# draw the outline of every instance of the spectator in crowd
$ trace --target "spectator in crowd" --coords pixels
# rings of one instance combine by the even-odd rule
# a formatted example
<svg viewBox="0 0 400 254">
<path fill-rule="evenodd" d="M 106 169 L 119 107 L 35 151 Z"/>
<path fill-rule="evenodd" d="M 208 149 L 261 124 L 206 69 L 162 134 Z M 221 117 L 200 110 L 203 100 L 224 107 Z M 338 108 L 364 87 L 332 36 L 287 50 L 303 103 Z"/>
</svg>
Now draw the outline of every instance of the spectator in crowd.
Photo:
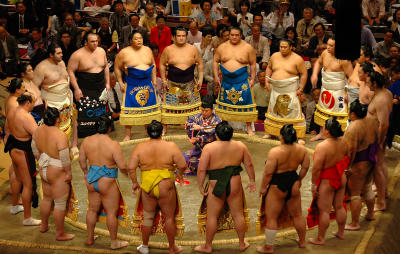
<svg viewBox="0 0 400 254">
<path fill-rule="evenodd" d="M 74 16 L 74 23 L 77 28 L 81 33 L 81 38 L 83 38 L 84 33 L 90 31 L 91 27 L 91 26 L 82 16 L 81 12 L 75 11 Z"/>
<path fill-rule="evenodd" d="M 233 26 L 237 26 L 236 18 L 229 14 L 224 14 L 222 20 L 220 20 L 220 24 L 224 24 L 227 28 L 230 28 L 233 24 Z"/>
<path fill-rule="evenodd" d="M 261 35 L 267 38 L 270 46 L 272 40 L 272 35 L 270 31 L 269 31 L 267 27 L 263 22 L 263 16 L 260 14 L 254 14 L 253 17 L 253 24 L 258 25 L 261 27 Z M 252 35 L 252 31 L 250 30 L 249 29 L 246 36 L 248 36 Z"/>
<path fill-rule="evenodd" d="M 216 33 L 216 37 L 215 35 L 212 39 L 213 48 L 215 49 L 221 44 L 229 39 L 229 31 L 226 25 L 222 24 L 220 24 L 217 26 Z"/>
<path fill-rule="evenodd" d="M 290 6 L 289 10 L 293 13 L 295 19 L 295 23 L 297 23 L 301 18 L 303 14 L 304 9 L 307 8 L 311 8 L 312 10 L 316 10 L 317 8 L 315 1 L 316 0 L 293 0 L 291 3 L 291 5 L 289 1 Z"/>
<path fill-rule="evenodd" d="M 289 39 L 293 42 L 292 51 L 293 51 L 297 54 L 300 54 L 301 52 L 301 43 L 299 39 L 295 28 L 293 27 L 290 27 L 286 28 L 284 39 Z"/>
<path fill-rule="evenodd" d="M 361 45 L 367 45 L 372 48 L 374 48 L 376 44 L 376 41 L 372 32 L 369 28 L 365 26 L 363 20 L 361 23 Z"/>
<path fill-rule="evenodd" d="M 274 52 L 278 51 L 279 45 L 279 40 L 283 38 L 285 35 L 285 30 L 289 27 L 294 27 L 294 15 L 290 12 L 288 10 L 290 3 L 288 0 L 280 0 L 279 3 L 279 9 L 276 10 L 270 13 L 265 20 L 265 22 L 268 28 L 272 33 L 274 36 L 271 53 L 272 52 Z"/>
<path fill-rule="evenodd" d="M 71 34 L 67 31 L 61 31 L 60 34 L 61 36 L 59 44 L 62 50 L 63 57 L 62 57 L 65 64 L 66 65 L 68 65 L 68 62 L 73 52 L 75 52 L 77 49 L 76 44 L 75 46 L 72 42 L 71 44 Z"/>
<path fill-rule="evenodd" d="M 0 16 L 0 26 L 3 26 L 7 31 L 8 27 L 8 22 L 7 17 L 8 19 L 8 14 L 6 11 L 5 13 L 1 13 Z"/>
<path fill-rule="evenodd" d="M 110 24 L 108 19 L 104 17 L 100 21 L 100 26 L 97 31 L 97 33 L 100 39 L 99 44 L 99 46 L 103 48 L 107 54 L 107 58 L 113 60 L 115 57 L 116 53 L 116 49 L 118 40 L 113 41 L 113 33 L 110 27 Z"/>
<path fill-rule="evenodd" d="M 261 69 L 265 70 L 267 66 L 270 56 L 270 50 L 267 38 L 261 35 L 261 29 L 259 25 L 253 25 L 252 28 L 252 35 L 245 38 L 245 41 L 251 45 L 254 49 L 256 53 L 256 60 L 259 65 Z"/>
<path fill-rule="evenodd" d="M 139 25 L 139 19 L 140 21 L 138 14 L 134 13 L 133 13 L 130 18 L 130 25 L 125 26 L 123 27 L 119 37 L 120 45 L 121 49 L 126 47 L 130 45 L 129 37 L 133 30 L 135 30 L 139 32 L 142 36 L 143 40 L 143 45 L 148 46 L 150 45 L 149 31 L 144 27 Z"/>
<path fill-rule="evenodd" d="M 319 99 L 320 93 L 321 92 L 320 88 L 313 88 L 311 91 L 311 93 L 313 100 L 307 103 L 306 110 L 305 119 L 306 117 L 306 132 L 315 135 L 319 133 L 320 126 L 314 123 L 314 113 Z"/>
<path fill-rule="evenodd" d="M 296 30 L 298 37 L 299 40 L 301 44 L 301 50 L 304 51 L 309 45 L 310 38 L 314 36 L 314 27 L 317 23 L 315 19 L 313 17 L 313 9 L 309 8 L 305 8 L 303 12 L 303 19 L 299 20 L 297 24 Z"/>
<path fill-rule="evenodd" d="M 228 8 L 228 12 L 232 12 L 235 9 L 234 2 L 233 0 L 220 0 L 220 3 L 223 8 Z"/>
<path fill-rule="evenodd" d="M 387 29 L 384 36 L 384 40 L 377 43 L 373 49 L 374 56 L 377 58 L 381 57 L 385 58 L 389 58 L 390 57 L 389 52 L 390 47 L 395 46 L 400 47 L 400 44 L 397 43 L 393 41 L 393 31 L 392 31 L 389 29 Z"/>
<path fill-rule="evenodd" d="M 380 25 L 384 19 L 386 14 L 385 11 L 385 0 L 362 0 L 362 13 L 364 17 L 370 26 L 374 25 Z"/>
<path fill-rule="evenodd" d="M 172 37 L 171 30 L 165 23 L 165 17 L 162 15 L 158 15 L 156 18 L 157 26 L 156 26 L 151 29 L 150 38 L 150 43 L 156 43 L 159 48 L 159 54 L 161 55 L 165 47 L 171 45 L 171 41 Z"/>
<path fill-rule="evenodd" d="M 48 41 L 42 38 L 42 34 L 39 28 L 33 28 L 32 31 L 31 35 L 32 39 L 28 42 L 28 55 L 31 60 L 31 64 L 34 69 L 38 63 L 39 63 L 46 58 L 47 58 L 47 55 Z"/>
<path fill-rule="evenodd" d="M 305 55 L 312 58 L 317 58 L 327 47 L 327 42 L 330 37 L 326 34 L 326 30 L 325 26 L 321 23 L 317 23 L 314 27 L 314 33 L 315 35 L 310 39 L 308 47 L 305 52 Z"/>
<path fill-rule="evenodd" d="M 154 5 L 150 2 L 148 2 L 145 7 L 145 14 L 140 18 L 139 25 L 144 27 L 150 32 L 152 28 L 156 26 L 156 15 L 154 9 Z"/>
<path fill-rule="evenodd" d="M 392 45 L 389 50 L 389 56 L 391 57 L 396 56 L 400 56 L 399 47 L 394 45 Z"/>
<path fill-rule="evenodd" d="M 219 0 L 212 0 L 212 5 L 211 12 L 216 16 L 216 20 L 218 21 L 222 19 L 222 6 L 219 2 Z"/>
<path fill-rule="evenodd" d="M 211 8 L 212 4 L 211 0 L 203 0 L 201 4 L 202 13 L 201 11 L 196 18 L 196 19 L 198 23 L 198 28 L 201 29 L 206 26 L 212 26 L 215 30 L 217 26 L 217 17 L 211 12 Z"/>
<path fill-rule="evenodd" d="M 128 14 L 124 12 L 124 7 L 122 1 L 118 0 L 114 2 L 114 6 L 113 6 L 115 11 L 110 17 L 109 21 L 110 21 L 112 31 L 116 30 L 119 36 L 121 35 L 122 29 L 125 26 L 129 25 L 129 18 Z"/>
<path fill-rule="evenodd" d="M 19 51 L 18 47 L 17 42 L 13 36 L 8 33 L 6 29 L 2 26 L 0 26 L 0 64 L 1 62 L 0 69 L 0 73 L 3 78 L 5 74 L 5 73 L 9 75 L 12 74 L 17 74 L 17 68 L 19 61 Z"/>
<path fill-rule="evenodd" d="M 34 19 L 36 26 L 42 29 L 42 31 L 46 31 L 47 34 L 49 30 L 49 19 L 51 16 L 53 11 L 52 10 L 53 1 L 51 0 L 40 0 L 42 1 L 34 0 L 24 0 L 23 2 L 25 5 L 27 10 L 26 11 L 27 14 L 31 14 Z"/>
<path fill-rule="evenodd" d="M 250 8 L 250 3 L 246 0 L 242 0 L 240 3 L 239 8 L 240 6 L 240 13 L 236 14 L 235 12 L 231 12 L 233 13 L 231 14 L 237 18 L 237 22 L 239 26 L 242 30 L 242 34 L 246 35 L 251 29 L 251 26 L 253 22 L 253 14 L 252 14 L 248 12 Z"/>
<path fill-rule="evenodd" d="M 8 22 L 9 28 L 9 32 L 16 38 L 18 42 L 23 43 L 27 43 L 29 39 L 29 35 L 30 31 L 35 23 L 33 17 L 27 13 L 26 12 L 26 7 L 24 3 L 22 2 L 17 2 L 16 5 L 16 13 L 12 14 L 9 18 Z"/>
<path fill-rule="evenodd" d="M 393 38 L 395 42 L 400 43 L 400 9 L 398 9 L 394 12 L 393 17 L 393 19 L 391 23 L 390 29 L 394 32 L 393 34 Z"/>
<path fill-rule="evenodd" d="M 213 50 L 212 41 L 213 31 L 211 27 L 205 28 L 204 27 L 202 34 L 202 38 L 201 42 L 196 43 L 192 44 L 199 50 L 201 57 L 202 55 L 203 62 L 204 64 L 208 62 L 212 62 L 213 58 Z"/>
<path fill-rule="evenodd" d="M 215 86 L 213 74 L 212 65 L 212 61 L 204 63 L 204 79 L 205 80 L 202 82 L 207 84 L 207 95 L 212 96 L 213 96 L 214 100 L 218 94 L 218 91 L 216 91 Z"/>
<path fill-rule="evenodd" d="M 71 35 L 71 43 L 77 46 L 78 47 L 80 47 L 80 32 L 77 28 L 74 23 L 73 17 L 71 13 L 65 13 L 64 15 L 63 24 L 59 29 L 57 33 L 58 35 L 58 39 L 60 39 L 60 31 L 68 31 Z"/>
<path fill-rule="evenodd" d="M 141 4 L 141 1 L 139 0 L 123 0 L 124 5 L 123 5 L 125 9 L 126 13 L 128 13 L 130 15 L 132 13 L 137 13 Z"/>
<path fill-rule="evenodd" d="M 63 16 L 63 13 L 74 13 L 75 9 L 74 4 L 69 0 L 57 0 L 59 1 L 53 0 L 53 5 L 52 10 L 53 8 L 53 14 L 60 18 Z"/>
<path fill-rule="evenodd" d="M 270 88 L 269 91 L 266 87 L 265 82 L 265 72 L 266 71 L 262 70 L 258 72 L 258 82 L 254 85 L 253 89 L 252 89 L 256 106 L 258 113 L 258 120 L 262 120 L 263 121 L 266 119 L 265 114 L 267 112 L 270 96 Z"/>
<path fill-rule="evenodd" d="M 189 25 L 189 32 L 187 38 L 187 43 L 192 45 L 195 43 L 200 43 L 202 40 L 202 33 L 203 32 L 199 31 L 197 22 L 195 21 L 191 21 Z"/>
</svg>

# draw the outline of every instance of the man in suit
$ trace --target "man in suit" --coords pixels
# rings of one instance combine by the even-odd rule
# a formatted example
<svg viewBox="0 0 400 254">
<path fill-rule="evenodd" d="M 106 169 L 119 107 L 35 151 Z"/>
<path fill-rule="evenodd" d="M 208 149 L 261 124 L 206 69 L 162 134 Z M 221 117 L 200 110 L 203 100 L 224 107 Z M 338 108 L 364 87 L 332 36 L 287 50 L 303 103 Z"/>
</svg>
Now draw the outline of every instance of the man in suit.
<svg viewBox="0 0 400 254">
<path fill-rule="evenodd" d="M 126 47 L 130 45 L 129 38 L 129 36 L 133 30 L 137 30 L 142 35 L 143 39 L 143 45 L 148 46 L 150 45 L 149 31 L 144 27 L 143 26 L 139 26 L 139 21 L 140 19 L 138 15 L 139 14 L 133 13 L 130 18 L 130 20 L 131 24 L 123 27 L 121 33 L 119 43 L 120 43 L 120 47 L 121 49 Z"/>
<path fill-rule="evenodd" d="M 330 37 L 326 34 L 325 30 L 326 30 L 325 26 L 321 23 L 318 23 L 314 25 L 313 30 L 314 30 L 315 36 L 311 37 L 309 43 L 308 47 L 305 52 L 305 55 L 310 57 L 312 58 L 316 58 L 325 50 L 327 46 L 327 42 Z"/>
<path fill-rule="evenodd" d="M 22 2 L 17 2 L 16 7 L 16 13 L 12 14 L 9 18 L 8 25 L 9 23 L 9 31 L 12 35 L 16 37 L 17 41 L 21 43 L 27 43 L 29 39 L 29 35 L 30 31 L 35 23 L 32 15 L 31 14 L 26 12 L 26 7 L 24 3 Z"/>
<path fill-rule="evenodd" d="M 6 73 L 9 74 L 16 74 L 17 72 L 17 65 L 19 62 L 19 52 L 16 40 L 13 36 L 9 35 L 5 28 L 2 26 L 0 26 L 0 64 L 1 62 L 0 68 L 0 72 Z"/>
</svg>

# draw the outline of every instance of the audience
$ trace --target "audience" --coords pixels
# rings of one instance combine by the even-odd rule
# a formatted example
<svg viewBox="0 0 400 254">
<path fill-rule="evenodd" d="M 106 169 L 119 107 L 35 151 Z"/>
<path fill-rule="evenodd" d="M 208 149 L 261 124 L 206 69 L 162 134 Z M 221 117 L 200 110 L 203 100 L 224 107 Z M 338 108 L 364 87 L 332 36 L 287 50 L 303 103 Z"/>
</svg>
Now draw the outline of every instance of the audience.
<svg viewBox="0 0 400 254">
<path fill-rule="evenodd" d="M 17 68 L 19 61 L 20 56 L 17 44 L 17 42 L 13 36 L 8 33 L 6 29 L 2 26 L 0 26 L 0 64 L 1 62 L 0 69 L 1 67 L 0 72 L 1 78 L 4 78 L 4 74 L 13 75 L 18 73 Z"/>
<path fill-rule="evenodd" d="M 200 43 L 202 40 L 202 33 L 203 32 L 199 31 L 197 22 L 195 21 L 191 21 L 189 25 L 189 32 L 187 38 L 187 43 L 188 43 L 192 45 L 195 43 Z"/>
<path fill-rule="evenodd" d="M 159 48 L 159 54 L 161 55 L 165 47 L 169 46 L 172 42 L 171 41 L 172 37 L 171 30 L 168 26 L 165 25 L 165 17 L 162 15 L 158 15 L 156 18 L 157 26 L 156 26 L 151 29 L 150 36 L 150 43 L 155 43 Z"/>
<path fill-rule="evenodd" d="M 261 35 L 261 30 L 259 25 L 253 25 L 251 31 L 252 31 L 252 35 L 245 38 L 245 41 L 251 45 L 255 50 L 257 63 L 259 64 L 260 68 L 265 70 L 267 66 L 270 56 L 270 49 L 269 45 L 268 40 L 267 38 Z"/>
<path fill-rule="evenodd" d="M 128 25 L 123 27 L 119 37 L 120 45 L 120 49 L 124 48 L 130 45 L 129 37 L 132 32 L 132 31 L 136 30 L 137 31 L 142 35 L 143 39 L 143 45 L 148 46 L 150 45 L 150 40 L 149 31 L 145 27 L 138 25 L 140 24 L 139 19 L 140 21 L 139 15 L 135 13 L 131 15 L 130 20 L 130 25 Z"/>
</svg>

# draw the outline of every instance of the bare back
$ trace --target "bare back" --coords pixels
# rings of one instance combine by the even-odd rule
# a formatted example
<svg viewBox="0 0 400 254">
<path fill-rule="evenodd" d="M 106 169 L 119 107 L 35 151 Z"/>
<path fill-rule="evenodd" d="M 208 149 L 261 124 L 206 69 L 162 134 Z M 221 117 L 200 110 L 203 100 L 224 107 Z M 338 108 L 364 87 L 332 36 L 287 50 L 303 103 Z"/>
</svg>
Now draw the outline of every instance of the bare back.
<svg viewBox="0 0 400 254">
<path fill-rule="evenodd" d="M 109 168 L 116 168 L 118 163 L 118 157 L 116 149 L 120 148 L 118 142 L 114 141 L 106 135 L 95 134 L 84 139 L 80 147 L 81 153 L 84 153 L 89 162 L 90 165 L 99 166 L 106 166 Z"/>
<path fill-rule="evenodd" d="M 240 141 L 236 141 L 230 140 L 232 141 L 215 141 L 211 143 L 206 145 L 203 151 L 205 153 L 209 156 L 209 164 L 206 170 L 215 170 L 223 168 L 229 166 L 236 166 L 240 165 L 244 159 L 245 153 L 247 150 L 246 146 Z"/>
<path fill-rule="evenodd" d="M 321 155 L 322 163 L 322 170 L 328 168 L 332 167 L 336 165 L 336 163 L 340 162 L 348 153 L 348 148 L 347 144 L 342 137 L 341 137 L 334 139 L 335 138 L 330 138 L 325 140 L 317 145 L 315 153 L 319 152 L 322 156 Z"/>
<path fill-rule="evenodd" d="M 375 120 L 379 122 L 383 121 L 388 122 L 389 116 L 392 110 L 393 104 L 392 99 L 393 97 L 391 92 L 387 89 L 384 88 L 379 91 L 376 91 L 375 94 L 368 107 L 368 112 L 367 117 L 371 117 L 375 119 Z"/>
<path fill-rule="evenodd" d="M 297 170 L 298 166 L 302 164 L 308 154 L 306 149 L 302 145 L 296 144 L 290 145 L 282 145 L 274 148 L 269 151 L 269 155 L 268 157 L 272 156 L 276 159 L 275 163 L 276 168 L 275 173 L 282 173 Z"/>
<path fill-rule="evenodd" d="M 166 48 L 165 49 L 162 54 L 163 61 L 176 67 L 182 70 L 185 70 L 194 64 L 198 63 L 198 58 L 200 55 L 197 48 L 194 46 L 186 43 L 184 46 L 179 47 L 174 44 L 171 45 Z"/>
<path fill-rule="evenodd" d="M 51 157 L 59 160 L 59 151 L 68 148 L 68 138 L 66 134 L 61 130 L 57 127 L 50 127 L 46 125 L 42 125 L 38 127 L 33 136 L 33 140 L 35 140 L 36 145 L 40 153 L 45 153 Z"/>
<path fill-rule="evenodd" d="M 22 107 L 18 106 L 18 107 L 10 111 L 8 115 L 7 116 L 8 125 L 10 130 L 10 132 L 13 136 L 19 140 L 24 141 L 30 140 L 32 136 L 37 127 L 37 125 L 32 115 L 24 109 Z"/>
<path fill-rule="evenodd" d="M 48 58 L 39 63 L 36 67 L 34 71 L 34 77 L 33 82 L 39 87 L 46 89 L 49 85 L 56 84 L 60 82 L 67 82 L 69 78 L 68 79 L 68 74 L 66 68 L 65 63 L 62 61 L 57 64 L 55 64 Z"/>
<path fill-rule="evenodd" d="M 251 64 L 251 59 L 250 59 L 253 55 L 253 53 L 255 57 L 255 52 L 253 48 L 249 44 L 242 40 L 238 44 L 234 45 L 229 41 L 223 43 L 217 48 L 216 53 L 217 57 L 219 58 L 220 62 L 228 71 L 232 72 L 246 65 Z"/>
<path fill-rule="evenodd" d="M 304 66 L 305 69 L 305 64 L 303 59 L 298 55 L 296 53 L 292 52 L 287 56 L 283 56 L 280 52 L 276 52 L 271 56 L 270 61 L 267 68 L 272 72 L 271 77 L 272 79 L 279 80 L 287 79 L 293 77 L 297 76 L 302 72 L 301 69 Z"/>
<path fill-rule="evenodd" d="M 16 109 L 18 106 L 17 97 L 13 95 L 9 95 L 6 99 L 4 103 L 5 107 L 5 115 L 8 116 L 8 113 L 14 109 Z"/>
</svg>

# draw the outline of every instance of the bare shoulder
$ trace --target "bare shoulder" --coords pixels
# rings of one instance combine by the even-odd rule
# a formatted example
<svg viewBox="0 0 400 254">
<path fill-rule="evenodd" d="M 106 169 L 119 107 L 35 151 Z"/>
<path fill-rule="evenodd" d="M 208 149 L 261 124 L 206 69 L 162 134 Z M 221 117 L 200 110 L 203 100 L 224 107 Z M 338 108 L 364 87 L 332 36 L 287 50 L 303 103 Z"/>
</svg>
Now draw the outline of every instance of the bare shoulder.
<svg viewBox="0 0 400 254">
<path fill-rule="evenodd" d="M 97 47 L 96 49 L 96 53 L 103 56 L 106 56 L 106 53 L 104 49 L 100 47 Z"/>
<path fill-rule="evenodd" d="M 48 64 L 48 60 L 46 59 L 42 61 L 35 67 L 34 71 L 39 72 L 37 71 L 41 72 L 45 69 Z"/>
<path fill-rule="evenodd" d="M 281 146 L 276 146 L 278 147 L 273 147 L 273 148 L 269 150 L 268 155 L 269 156 L 274 156 L 280 153 L 281 148 L 279 147 Z"/>
<path fill-rule="evenodd" d="M 301 63 L 304 62 L 303 58 L 301 56 L 294 52 L 292 52 L 293 56 L 293 58 L 297 63 Z"/>
<path fill-rule="evenodd" d="M 275 52 L 275 54 L 274 52 L 270 58 L 270 61 L 272 61 L 278 57 L 279 57 L 280 52 Z"/>
</svg>

